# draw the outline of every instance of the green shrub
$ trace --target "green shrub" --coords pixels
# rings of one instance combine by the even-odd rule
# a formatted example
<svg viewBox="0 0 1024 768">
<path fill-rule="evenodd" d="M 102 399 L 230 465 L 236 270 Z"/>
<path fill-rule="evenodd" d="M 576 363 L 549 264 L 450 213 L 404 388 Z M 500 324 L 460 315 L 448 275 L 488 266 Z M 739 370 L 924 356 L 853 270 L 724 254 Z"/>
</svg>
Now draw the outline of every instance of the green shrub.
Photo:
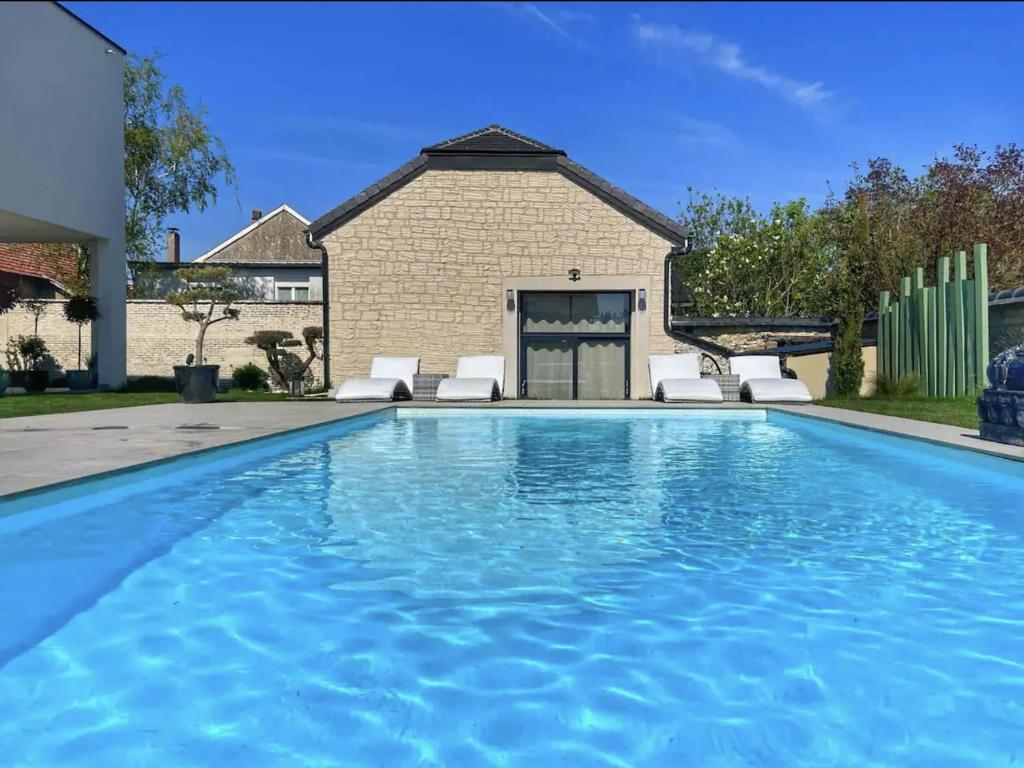
<svg viewBox="0 0 1024 768">
<path fill-rule="evenodd" d="M 268 373 L 253 363 L 248 363 L 233 369 L 232 376 L 235 386 L 244 390 L 266 390 L 268 387 L 268 382 L 269 378 Z"/>
<path fill-rule="evenodd" d="M 170 377 L 149 375 L 131 379 L 129 379 L 122 391 L 129 392 L 149 393 L 154 392 L 176 392 L 177 390 L 174 379 Z"/>
<path fill-rule="evenodd" d="M 882 398 L 909 398 L 921 396 L 923 392 L 921 376 L 915 373 L 910 373 L 898 377 L 877 373 L 873 376 L 871 397 Z"/>
<path fill-rule="evenodd" d="M 51 355 L 45 341 L 36 336 L 28 336 L 20 335 L 9 339 L 6 350 L 7 367 L 10 371 L 19 372 L 34 370 L 53 369 L 57 367 L 55 361 Z"/>
</svg>

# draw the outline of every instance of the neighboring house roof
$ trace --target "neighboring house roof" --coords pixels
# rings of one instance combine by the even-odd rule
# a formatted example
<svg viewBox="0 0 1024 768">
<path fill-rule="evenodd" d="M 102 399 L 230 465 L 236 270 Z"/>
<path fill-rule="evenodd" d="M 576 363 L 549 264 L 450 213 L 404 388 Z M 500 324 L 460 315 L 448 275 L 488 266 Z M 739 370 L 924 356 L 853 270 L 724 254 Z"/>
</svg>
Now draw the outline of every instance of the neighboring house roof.
<svg viewBox="0 0 1024 768">
<path fill-rule="evenodd" d="M 194 263 L 253 263 L 311 262 L 309 251 L 304 242 L 303 231 L 311 222 L 286 204 L 282 204 L 194 260 Z M 265 233 L 270 242 L 260 247 L 248 248 L 242 253 L 242 242 L 248 239 L 261 240 Z"/>
<path fill-rule="evenodd" d="M 0 243 L 0 272 L 48 280 L 63 290 L 65 284 L 76 276 L 78 267 L 77 254 L 74 245 L 62 243 Z"/>
<path fill-rule="evenodd" d="M 689 242 L 690 232 L 683 225 L 645 204 L 591 171 L 570 160 L 565 152 L 493 123 L 479 130 L 423 148 L 418 156 L 316 220 L 308 227 L 312 237 L 318 239 L 359 215 L 429 169 L 446 170 L 524 170 L 557 172 L 587 190 L 624 214 L 678 246 L 684 246 Z"/>
</svg>

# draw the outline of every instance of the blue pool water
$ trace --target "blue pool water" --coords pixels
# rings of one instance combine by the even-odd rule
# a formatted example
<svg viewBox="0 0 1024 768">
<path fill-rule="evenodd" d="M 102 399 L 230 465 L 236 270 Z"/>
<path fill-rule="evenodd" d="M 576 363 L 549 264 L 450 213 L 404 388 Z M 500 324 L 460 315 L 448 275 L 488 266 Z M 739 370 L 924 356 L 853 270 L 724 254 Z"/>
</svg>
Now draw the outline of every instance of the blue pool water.
<svg viewBox="0 0 1024 768">
<path fill-rule="evenodd" d="M 380 415 L 76 487 L 59 495 L 0 504 L 0 764 L 16 766 L 762 766 L 1000 766 L 1024 763 L 1024 475 L 1016 464 L 774 413 L 407 412 Z"/>
</svg>

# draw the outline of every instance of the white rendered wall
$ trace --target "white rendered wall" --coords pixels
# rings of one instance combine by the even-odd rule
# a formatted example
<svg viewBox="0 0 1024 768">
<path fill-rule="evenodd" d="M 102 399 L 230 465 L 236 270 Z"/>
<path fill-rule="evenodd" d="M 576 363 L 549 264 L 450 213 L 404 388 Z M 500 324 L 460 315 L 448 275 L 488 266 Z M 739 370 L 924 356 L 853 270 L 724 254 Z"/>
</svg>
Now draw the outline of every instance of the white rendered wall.
<svg viewBox="0 0 1024 768">
<path fill-rule="evenodd" d="M 91 247 L 93 291 L 99 300 L 101 319 L 92 327 L 94 349 L 98 350 L 100 386 L 117 387 L 124 381 L 125 297 L 123 145 L 123 53 L 100 35 L 51 2 L 5 2 L 0 4 L 0 242 L 79 242 Z"/>
</svg>

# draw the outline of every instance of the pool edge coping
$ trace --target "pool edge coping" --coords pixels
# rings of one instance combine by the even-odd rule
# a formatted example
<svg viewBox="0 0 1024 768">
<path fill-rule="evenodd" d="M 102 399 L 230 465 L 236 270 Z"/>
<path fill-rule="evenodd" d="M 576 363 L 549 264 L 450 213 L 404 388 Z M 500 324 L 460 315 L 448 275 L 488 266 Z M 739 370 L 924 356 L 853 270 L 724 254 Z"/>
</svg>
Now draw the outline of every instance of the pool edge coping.
<svg viewBox="0 0 1024 768">
<path fill-rule="evenodd" d="M 762 410 L 767 413 L 776 412 L 955 449 L 966 450 L 977 454 L 1024 463 L 1024 447 L 985 442 L 979 436 L 947 433 L 954 430 L 959 432 L 968 428 L 815 404 L 745 403 L 710 404 L 704 403 L 662 403 L 654 401 L 595 401 L 577 405 L 570 402 L 553 401 L 549 404 L 533 403 L 529 405 L 513 400 L 490 403 L 441 403 L 411 400 L 399 402 L 381 403 L 379 408 L 276 431 L 131 464 L 52 483 L 46 483 L 0 495 L 0 504 L 20 502 L 26 498 L 41 494 L 56 493 L 84 483 L 106 480 L 128 473 L 152 468 L 280 438 L 358 418 L 391 411 L 396 417 L 399 410 L 408 408 L 502 410 L 642 410 L 657 411 L 686 410 Z M 917 431 L 906 431 L 904 425 Z"/>
</svg>

